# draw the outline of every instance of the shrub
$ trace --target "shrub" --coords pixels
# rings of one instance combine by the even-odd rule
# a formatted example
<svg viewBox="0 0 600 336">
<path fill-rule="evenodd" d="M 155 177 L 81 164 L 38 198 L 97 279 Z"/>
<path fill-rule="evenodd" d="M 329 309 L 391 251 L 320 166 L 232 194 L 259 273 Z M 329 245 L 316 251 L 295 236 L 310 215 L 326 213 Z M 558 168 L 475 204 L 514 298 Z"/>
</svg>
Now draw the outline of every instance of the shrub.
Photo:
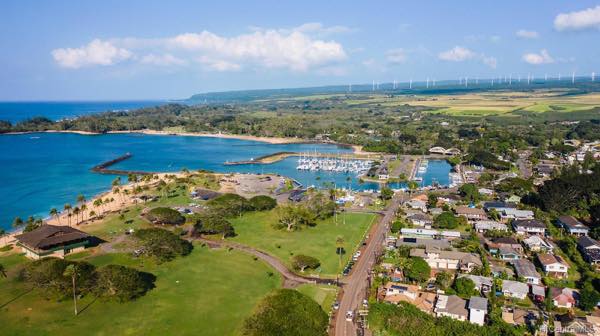
<svg viewBox="0 0 600 336">
<path fill-rule="evenodd" d="M 276 207 L 277 206 L 277 202 L 274 198 L 264 195 L 259 195 L 253 197 L 249 199 L 249 203 L 251 207 L 255 210 L 260 211 L 270 210 Z"/>
<path fill-rule="evenodd" d="M 152 222 L 158 224 L 180 225 L 185 222 L 185 218 L 177 211 L 173 209 L 165 207 L 159 207 L 152 209 L 146 214 L 146 218 Z"/>
<path fill-rule="evenodd" d="M 148 229 L 142 229 L 135 232 L 134 236 L 138 241 L 143 254 L 155 258 L 160 262 L 168 261 L 172 260 L 178 256 L 184 256 L 189 254 L 193 248 L 192 244 L 169 231 L 158 228 L 150 228 Z"/>
<path fill-rule="evenodd" d="M 121 302 L 129 301 L 142 296 L 148 291 L 154 287 L 155 278 L 153 274 L 141 272 L 135 269 L 119 265 L 108 265 L 101 268 L 97 271 L 97 284 L 95 290 L 98 296 L 113 298 Z"/>
</svg>

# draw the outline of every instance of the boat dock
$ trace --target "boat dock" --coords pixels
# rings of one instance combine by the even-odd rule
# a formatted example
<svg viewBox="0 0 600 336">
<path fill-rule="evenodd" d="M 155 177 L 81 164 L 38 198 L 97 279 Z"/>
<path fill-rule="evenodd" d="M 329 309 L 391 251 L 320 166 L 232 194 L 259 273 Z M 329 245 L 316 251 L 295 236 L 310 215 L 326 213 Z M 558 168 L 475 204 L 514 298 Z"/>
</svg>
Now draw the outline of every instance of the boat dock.
<svg viewBox="0 0 600 336">
<path fill-rule="evenodd" d="M 277 162 L 285 159 L 291 157 L 298 157 L 305 158 L 309 157 L 314 158 L 330 158 L 334 159 L 355 160 L 373 160 L 374 158 L 368 155 L 364 155 L 351 153 L 313 153 L 285 152 L 277 152 L 275 153 L 266 155 L 256 158 L 252 158 L 249 160 L 225 162 L 224 165 L 234 165 L 257 164 L 269 164 Z"/>
</svg>

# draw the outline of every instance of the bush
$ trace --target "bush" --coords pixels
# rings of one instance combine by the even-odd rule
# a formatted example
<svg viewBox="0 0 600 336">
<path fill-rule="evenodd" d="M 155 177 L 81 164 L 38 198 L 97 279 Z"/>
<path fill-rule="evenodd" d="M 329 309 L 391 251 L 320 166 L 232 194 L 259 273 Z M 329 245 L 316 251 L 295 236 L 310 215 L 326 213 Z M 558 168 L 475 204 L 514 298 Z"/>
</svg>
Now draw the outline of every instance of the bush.
<svg viewBox="0 0 600 336">
<path fill-rule="evenodd" d="M 246 320 L 243 327 L 242 334 L 248 336 L 269 336 L 292 335 L 304 335 L 325 336 L 327 327 L 328 319 L 327 315 L 316 302 L 309 297 L 295 290 L 289 289 L 279 289 L 273 294 L 266 297 L 260 304 L 255 314 Z"/>
<path fill-rule="evenodd" d="M 310 256 L 302 255 L 297 255 L 292 258 L 292 266 L 295 270 L 299 270 L 303 273 L 306 268 L 313 269 L 317 269 L 320 265 L 320 261 L 316 258 Z"/>
<path fill-rule="evenodd" d="M 274 198 L 264 195 L 259 195 L 253 197 L 249 199 L 249 203 L 252 208 L 257 211 L 261 211 L 270 210 L 276 207 L 277 206 L 277 202 Z"/>
<path fill-rule="evenodd" d="M 108 265 L 101 268 L 97 271 L 97 284 L 95 290 L 98 296 L 113 298 L 121 302 L 129 301 L 142 296 L 148 291 L 154 287 L 155 278 L 153 274 L 141 272 L 135 269 L 119 265 Z"/>
<path fill-rule="evenodd" d="M 150 221 L 156 224 L 160 224 L 179 225 L 183 224 L 185 222 L 185 218 L 177 211 L 173 209 L 165 207 L 159 207 L 152 209 L 146 214 L 146 218 Z"/>
<path fill-rule="evenodd" d="M 134 237 L 138 240 L 142 254 L 155 258 L 160 262 L 168 261 L 172 260 L 178 256 L 184 256 L 190 254 L 193 248 L 192 244 L 169 231 L 158 228 L 150 228 L 148 229 L 142 229 L 135 232 Z"/>
<path fill-rule="evenodd" d="M 61 298 L 72 296 L 72 281 L 71 277 L 66 275 L 65 271 L 69 265 L 75 265 L 77 269 L 76 290 L 78 294 L 84 294 L 89 292 L 94 286 L 94 275 L 95 267 L 88 263 L 70 261 L 53 257 L 49 257 L 34 261 L 26 265 L 22 272 L 22 278 L 35 287 L 42 289 L 44 293 Z"/>
</svg>

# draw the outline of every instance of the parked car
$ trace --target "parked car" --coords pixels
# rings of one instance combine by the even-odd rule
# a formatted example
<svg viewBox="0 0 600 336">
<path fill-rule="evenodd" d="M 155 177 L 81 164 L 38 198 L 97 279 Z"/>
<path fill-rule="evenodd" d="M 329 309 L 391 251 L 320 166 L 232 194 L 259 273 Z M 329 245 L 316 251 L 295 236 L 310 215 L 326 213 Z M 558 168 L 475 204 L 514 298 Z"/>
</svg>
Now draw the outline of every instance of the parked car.
<svg viewBox="0 0 600 336">
<path fill-rule="evenodd" d="M 339 302 L 334 302 L 332 306 L 332 307 L 334 310 L 338 310 L 339 308 Z"/>
<path fill-rule="evenodd" d="M 351 321 L 349 322 L 353 321 L 354 313 L 352 310 L 348 310 L 350 311 L 347 311 L 346 316 L 346 321 Z"/>
</svg>

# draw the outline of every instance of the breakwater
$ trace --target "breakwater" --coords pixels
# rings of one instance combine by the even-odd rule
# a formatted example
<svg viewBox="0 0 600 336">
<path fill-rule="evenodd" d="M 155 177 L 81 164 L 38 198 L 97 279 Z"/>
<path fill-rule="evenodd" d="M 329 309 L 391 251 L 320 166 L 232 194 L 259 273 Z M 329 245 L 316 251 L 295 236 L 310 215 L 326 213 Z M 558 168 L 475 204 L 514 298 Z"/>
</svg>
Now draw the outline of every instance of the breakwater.
<svg viewBox="0 0 600 336">
<path fill-rule="evenodd" d="M 91 171 L 97 173 L 103 174 L 120 175 L 128 175 L 132 174 L 137 175 L 147 175 L 154 174 L 151 172 L 126 170 L 108 169 L 112 166 L 118 163 L 131 158 L 133 156 L 130 152 L 111 160 L 102 163 L 93 167 L 92 167 Z"/>
</svg>

